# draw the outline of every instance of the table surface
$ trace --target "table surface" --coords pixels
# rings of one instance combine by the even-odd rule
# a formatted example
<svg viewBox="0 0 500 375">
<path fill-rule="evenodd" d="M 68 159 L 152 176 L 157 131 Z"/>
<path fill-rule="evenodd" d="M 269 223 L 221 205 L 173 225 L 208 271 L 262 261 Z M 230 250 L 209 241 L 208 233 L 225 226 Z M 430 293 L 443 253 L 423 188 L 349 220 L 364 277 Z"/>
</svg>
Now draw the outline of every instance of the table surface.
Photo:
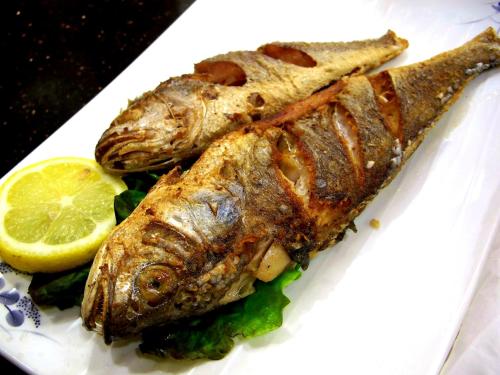
<svg viewBox="0 0 500 375">
<path fill-rule="evenodd" d="M 76 1 L 36 2 L 29 1 L 2 2 L 0 13 L 3 27 L 2 50 L 9 51 L 9 58 L 4 59 L 4 73 L 0 84 L 2 113 L 0 145 L 0 176 L 4 175 L 89 101 L 123 70 L 167 28 L 195 0 L 143 1 Z M 0 368 L 4 374 L 23 374 L 23 372 L 0 356 Z"/>
</svg>

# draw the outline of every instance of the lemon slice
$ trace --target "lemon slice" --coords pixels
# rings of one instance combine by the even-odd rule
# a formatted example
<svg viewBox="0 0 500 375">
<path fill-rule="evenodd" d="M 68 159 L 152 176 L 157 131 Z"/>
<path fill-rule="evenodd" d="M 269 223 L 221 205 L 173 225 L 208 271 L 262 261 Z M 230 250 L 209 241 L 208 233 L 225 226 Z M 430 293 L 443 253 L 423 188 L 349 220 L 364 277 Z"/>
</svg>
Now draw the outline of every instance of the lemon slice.
<svg viewBox="0 0 500 375">
<path fill-rule="evenodd" d="M 0 257 L 16 269 L 28 272 L 55 272 L 65 270 L 83 264 L 92 259 L 99 245 L 115 225 L 115 219 L 113 205 L 114 196 L 126 189 L 126 185 L 118 177 L 107 175 L 94 160 L 74 157 L 61 157 L 46 160 L 28 166 L 12 174 L 0 188 Z"/>
</svg>

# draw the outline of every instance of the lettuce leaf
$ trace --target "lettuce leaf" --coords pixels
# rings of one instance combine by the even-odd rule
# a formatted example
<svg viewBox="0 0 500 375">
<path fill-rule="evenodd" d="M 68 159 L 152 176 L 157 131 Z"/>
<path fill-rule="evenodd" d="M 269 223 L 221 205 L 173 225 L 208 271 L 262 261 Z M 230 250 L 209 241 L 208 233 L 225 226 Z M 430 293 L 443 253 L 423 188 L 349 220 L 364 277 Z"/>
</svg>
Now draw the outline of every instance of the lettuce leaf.
<svg viewBox="0 0 500 375">
<path fill-rule="evenodd" d="M 283 309 L 290 301 L 283 292 L 284 288 L 292 282 L 300 277 L 301 273 L 298 266 L 287 270 L 268 284 L 260 281 L 255 282 L 255 292 L 242 300 L 231 303 L 215 311 L 202 316 L 185 320 L 165 326 L 147 329 L 143 334 L 143 341 L 140 346 L 141 352 L 162 357 L 168 357 L 178 359 L 198 359 L 203 358 L 214 359 L 221 359 L 233 348 L 235 337 L 253 337 L 263 335 L 280 327 L 283 321 Z"/>
<path fill-rule="evenodd" d="M 139 191 L 146 192 L 157 182 L 161 174 L 157 174 L 149 172 L 141 172 L 137 173 L 134 173 L 122 176 L 122 180 L 124 181 L 127 186 L 128 190 L 135 190 Z"/>
<path fill-rule="evenodd" d="M 137 206 L 144 198 L 151 187 L 156 183 L 159 178 L 159 175 L 152 173 L 142 172 L 144 173 L 136 173 L 123 176 L 122 179 L 129 189 L 114 197 L 114 206 L 116 221 L 119 224 L 128 217 Z"/>
<path fill-rule="evenodd" d="M 40 273 L 34 274 L 28 289 L 28 292 L 36 304 L 42 306 L 56 306 L 62 310 L 75 306 L 80 306 L 82 301 L 85 285 L 90 269 L 90 263 L 78 268 L 64 272 L 48 274 Z"/>
<path fill-rule="evenodd" d="M 147 194 L 145 192 L 136 190 L 126 190 L 114 197 L 114 206 L 116 222 L 118 224 L 127 218 L 137 206 L 144 198 Z"/>
</svg>

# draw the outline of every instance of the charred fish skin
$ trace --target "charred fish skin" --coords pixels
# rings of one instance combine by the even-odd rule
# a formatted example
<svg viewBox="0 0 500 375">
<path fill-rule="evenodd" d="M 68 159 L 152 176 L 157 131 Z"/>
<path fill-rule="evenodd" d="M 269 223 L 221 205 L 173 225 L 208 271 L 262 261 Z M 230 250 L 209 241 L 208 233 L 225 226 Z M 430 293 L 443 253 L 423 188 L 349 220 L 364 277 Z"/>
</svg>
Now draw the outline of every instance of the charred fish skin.
<svg viewBox="0 0 500 375">
<path fill-rule="evenodd" d="M 306 97 L 346 75 L 361 74 L 399 55 L 408 45 L 407 41 L 396 36 L 394 32 L 390 31 L 378 39 L 350 42 L 328 43 L 272 43 L 264 45 L 256 51 L 232 52 L 205 60 L 195 65 L 195 73 L 172 78 L 133 101 L 112 123 L 99 140 L 95 150 L 96 159 L 106 170 L 114 172 L 130 172 L 168 167 L 181 160 L 199 155 L 214 140 L 240 126 L 276 113 L 286 105 Z"/>
<path fill-rule="evenodd" d="M 90 273 L 82 306 L 82 316 L 87 327 L 103 334 L 106 341 L 137 334 L 144 328 L 188 316 L 202 314 L 251 293 L 253 281 L 257 278 L 268 280 L 279 273 L 281 268 L 294 261 L 306 268 L 311 256 L 331 245 L 381 188 L 391 180 L 439 118 L 458 97 L 465 84 L 484 70 L 498 66 L 500 62 L 500 40 L 491 27 L 463 46 L 418 64 L 387 70 L 370 77 L 361 76 L 345 79 L 327 89 L 289 107 L 274 117 L 249 125 L 230 133 L 212 144 L 188 172 L 182 173 L 177 169 L 162 177 L 131 216 L 116 228 L 99 250 Z M 263 264 L 280 266 L 270 272 Z M 410 104 L 418 106 L 421 111 L 411 111 Z M 444 101 L 441 93 L 451 94 Z"/>
</svg>

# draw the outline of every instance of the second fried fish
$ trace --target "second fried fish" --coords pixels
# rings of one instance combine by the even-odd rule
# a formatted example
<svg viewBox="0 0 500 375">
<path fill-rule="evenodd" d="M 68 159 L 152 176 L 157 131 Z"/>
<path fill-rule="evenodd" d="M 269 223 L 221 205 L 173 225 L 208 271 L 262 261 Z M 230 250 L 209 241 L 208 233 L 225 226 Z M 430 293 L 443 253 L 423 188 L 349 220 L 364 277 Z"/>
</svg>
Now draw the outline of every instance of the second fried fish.
<svg viewBox="0 0 500 375">
<path fill-rule="evenodd" d="M 96 160 L 107 170 L 117 172 L 128 172 L 164 168 L 184 159 L 199 155 L 214 140 L 239 126 L 273 114 L 282 109 L 285 105 L 304 98 L 316 91 L 346 75 L 361 74 L 399 55 L 408 45 L 407 41 L 396 36 L 394 32 L 388 31 L 385 35 L 377 39 L 340 43 L 273 43 L 262 46 L 256 51 L 232 52 L 205 60 L 195 65 L 195 73 L 172 78 L 133 101 L 112 123 L 99 140 L 95 152 Z"/>
</svg>

